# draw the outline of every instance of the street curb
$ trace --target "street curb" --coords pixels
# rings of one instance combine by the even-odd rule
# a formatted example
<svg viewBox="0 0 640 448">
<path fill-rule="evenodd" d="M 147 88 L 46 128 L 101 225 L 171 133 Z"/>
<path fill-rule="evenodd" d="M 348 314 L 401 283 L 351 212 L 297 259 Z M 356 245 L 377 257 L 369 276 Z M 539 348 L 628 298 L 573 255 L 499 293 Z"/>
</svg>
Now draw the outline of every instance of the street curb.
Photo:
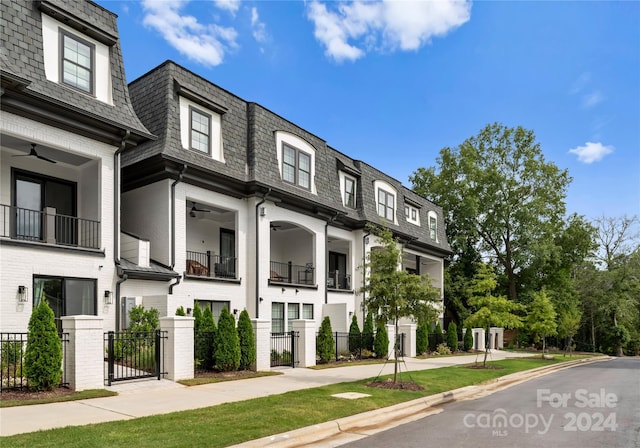
<svg viewBox="0 0 640 448">
<path fill-rule="evenodd" d="M 305 446 L 346 433 L 358 434 L 362 436 L 374 434 L 423 417 L 434 411 L 434 407 L 454 401 L 478 398 L 520 383 L 549 373 L 583 364 L 614 359 L 606 356 L 581 359 L 519 372 L 490 380 L 481 384 L 468 386 L 441 393 L 354 415 L 246 442 L 232 446 L 232 448 L 255 448 L 259 447 L 282 448 L 289 448 Z"/>
</svg>

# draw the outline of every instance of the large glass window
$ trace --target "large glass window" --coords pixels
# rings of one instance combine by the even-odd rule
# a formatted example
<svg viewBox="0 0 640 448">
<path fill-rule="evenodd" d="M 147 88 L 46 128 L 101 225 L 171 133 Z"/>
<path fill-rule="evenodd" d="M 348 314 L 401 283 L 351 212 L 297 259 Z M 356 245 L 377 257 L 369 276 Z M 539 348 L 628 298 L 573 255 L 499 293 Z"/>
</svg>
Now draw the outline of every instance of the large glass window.
<svg viewBox="0 0 640 448">
<path fill-rule="evenodd" d="M 93 95 L 94 91 L 94 60 L 95 46 L 92 44 L 65 31 L 61 31 L 61 79 L 63 83 Z"/>
<path fill-rule="evenodd" d="M 34 276 L 33 295 L 34 308 L 40 304 L 41 300 L 45 299 L 53 311 L 58 329 L 61 330 L 60 317 L 76 315 L 97 315 L 96 284 L 96 279 L 88 279 Z"/>
<path fill-rule="evenodd" d="M 284 303 L 274 302 L 272 305 L 272 312 L 271 317 L 272 327 L 271 329 L 272 333 L 284 333 Z"/>
<path fill-rule="evenodd" d="M 203 312 L 207 307 L 211 310 L 214 320 L 217 324 L 222 311 L 225 307 L 228 311 L 230 308 L 230 301 L 220 301 L 200 300 L 196 300 L 196 304 L 202 308 Z"/>
<path fill-rule="evenodd" d="M 313 304 L 303 304 L 303 311 L 302 318 L 304 319 L 313 320 L 314 318 L 314 308 Z"/>
<path fill-rule="evenodd" d="M 294 184 L 310 190 L 311 182 L 311 156 L 306 153 L 286 144 L 283 144 L 283 151 L 282 172 L 283 180 L 290 183 Z"/>
<path fill-rule="evenodd" d="M 378 189 L 378 214 L 382 217 L 394 223 L 395 207 L 395 198 L 393 194 L 382 189 Z"/>
<path fill-rule="evenodd" d="M 190 108 L 190 147 L 195 150 L 209 154 L 210 153 L 211 129 L 211 116 L 200 111 L 194 108 Z"/>
</svg>

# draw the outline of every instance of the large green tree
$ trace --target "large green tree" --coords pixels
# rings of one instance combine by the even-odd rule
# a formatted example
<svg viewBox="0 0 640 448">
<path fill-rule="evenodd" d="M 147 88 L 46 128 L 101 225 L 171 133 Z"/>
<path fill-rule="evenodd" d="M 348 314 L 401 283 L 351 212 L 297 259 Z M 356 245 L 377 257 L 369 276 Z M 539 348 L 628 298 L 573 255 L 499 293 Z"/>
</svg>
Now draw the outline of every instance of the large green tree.
<svg viewBox="0 0 640 448">
<path fill-rule="evenodd" d="M 402 250 L 389 228 L 371 228 L 373 234 L 377 237 L 380 247 L 371 250 L 363 267 L 366 277 L 365 287 L 361 288 L 361 292 L 366 292 L 368 299 L 364 305 L 368 313 L 372 313 L 378 316 L 378 323 L 394 322 L 395 328 L 395 335 L 399 334 L 398 321 L 403 318 L 410 318 L 416 321 L 434 321 L 437 314 L 433 305 L 440 299 L 440 292 L 431 285 L 429 279 L 400 269 L 402 257 Z M 395 349 L 394 372 L 394 383 L 397 382 L 399 355 L 399 349 L 398 344 L 394 344 Z"/>
<path fill-rule="evenodd" d="M 509 298 L 515 301 L 518 297 L 521 272 L 528 267 L 533 260 L 548 253 L 564 217 L 566 191 L 571 179 L 566 170 L 561 170 L 553 163 L 546 161 L 533 132 L 522 127 L 510 128 L 495 122 L 481 130 L 477 136 L 471 137 L 455 148 L 444 147 L 437 158 L 438 167 L 419 168 L 410 179 L 416 192 L 430 198 L 443 207 L 449 240 L 456 255 L 453 259 L 463 256 L 470 245 L 480 254 L 495 260 L 502 269 Z"/>
</svg>

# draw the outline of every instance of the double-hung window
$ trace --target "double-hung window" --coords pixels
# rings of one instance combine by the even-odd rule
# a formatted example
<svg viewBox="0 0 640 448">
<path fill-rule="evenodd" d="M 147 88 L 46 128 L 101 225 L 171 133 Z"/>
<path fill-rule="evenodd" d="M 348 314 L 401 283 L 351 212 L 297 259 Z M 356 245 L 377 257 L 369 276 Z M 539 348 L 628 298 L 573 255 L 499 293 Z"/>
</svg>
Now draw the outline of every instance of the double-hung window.
<svg viewBox="0 0 640 448">
<path fill-rule="evenodd" d="M 429 216 L 429 222 L 430 238 L 433 240 L 437 240 L 437 218 L 433 216 Z"/>
<path fill-rule="evenodd" d="M 284 303 L 278 302 L 272 302 L 271 325 L 271 329 L 272 333 L 284 333 Z"/>
<path fill-rule="evenodd" d="M 211 115 L 205 113 L 190 106 L 190 148 L 210 155 L 211 149 Z"/>
<path fill-rule="evenodd" d="M 95 46 L 92 44 L 64 30 L 60 31 L 61 51 L 61 81 L 65 84 L 90 94 L 94 94 L 95 58 Z"/>
<path fill-rule="evenodd" d="M 395 198 L 393 194 L 382 189 L 378 189 L 378 214 L 389 221 L 394 223 L 395 207 Z"/>
<path fill-rule="evenodd" d="M 298 320 L 300 317 L 300 304 L 296 303 L 289 303 L 288 306 L 287 320 L 288 326 L 287 324 L 288 330 L 286 331 L 293 331 L 293 322 L 294 320 Z"/>
<path fill-rule="evenodd" d="M 282 171 L 283 179 L 287 182 L 297 185 L 306 189 L 310 189 L 311 183 L 311 156 L 306 153 L 286 144 L 283 144 L 283 160 Z"/>
<path fill-rule="evenodd" d="M 344 203 L 346 207 L 352 208 L 356 208 L 355 193 L 355 180 L 349 177 L 344 176 Z"/>
</svg>

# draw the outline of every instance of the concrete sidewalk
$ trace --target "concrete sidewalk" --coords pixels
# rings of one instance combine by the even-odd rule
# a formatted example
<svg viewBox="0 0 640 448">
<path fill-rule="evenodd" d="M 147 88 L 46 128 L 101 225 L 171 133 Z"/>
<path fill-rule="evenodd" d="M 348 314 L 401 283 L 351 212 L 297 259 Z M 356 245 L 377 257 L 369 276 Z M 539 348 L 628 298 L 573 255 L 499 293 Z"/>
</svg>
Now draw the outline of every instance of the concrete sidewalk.
<svg viewBox="0 0 640 448">
<path fill-rule="evenodd" d="M 256 378 L 188 387 L 166 380 L 150 380 L 122 383 L 106 388 L 118 392 L 118 396 L 49 404 L 0 408 L 0 436 L 5 436 L 54 428 L 130 419 L 146 416 L 207 407 L 225 403 L 245 400 L 331 384 L 361 380 L 393 372 L 393 362 L 385 364 L 374 364 L 317 370 L 302 368 L 288 368 L 278 369 L 283 375 Z M 406 358 L 400 372 L 423 370 L 469 363 L 482 359 L 483 354 L 475 355 L 422 359 Z M 500 351 L 493 351 L 490 356 L 491 360 L 532 356 L 531 354 Z"/>
</svg>

